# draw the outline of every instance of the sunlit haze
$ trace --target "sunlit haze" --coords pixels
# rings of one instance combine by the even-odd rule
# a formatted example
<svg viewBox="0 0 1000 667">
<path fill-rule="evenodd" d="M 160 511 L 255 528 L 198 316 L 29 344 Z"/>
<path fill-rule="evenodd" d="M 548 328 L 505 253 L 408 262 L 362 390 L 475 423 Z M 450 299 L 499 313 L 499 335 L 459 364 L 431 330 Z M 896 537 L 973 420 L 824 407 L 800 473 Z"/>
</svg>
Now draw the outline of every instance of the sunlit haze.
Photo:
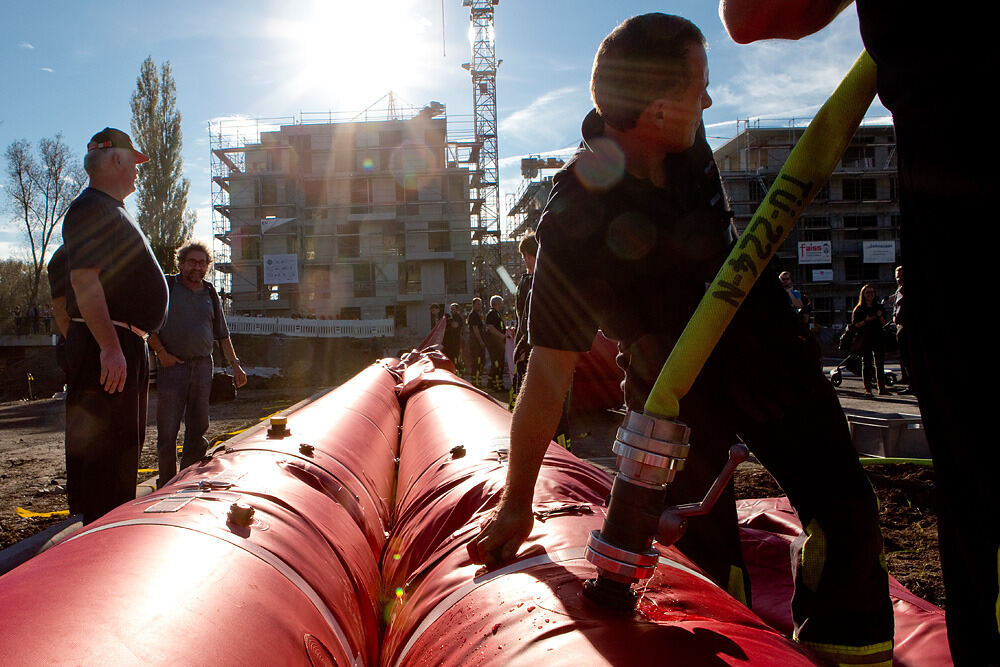
<svg viewBox="0 0 1000 667">
<path fill-rule="evenodd" d="M 0 24 L 0 90 L 0 148 L 22 138 L 34 143 L 59 132 L 81 158 L 89 136 L 108 124 L 129 131 L 129 101 L 142 60 L 150 55 L 157 64 L 169 59 L 177 87 L 177 106 L 183 116 L 184 172 L 191 182 L 188 205 L 198 212 L 197 237 L 211 238 L 209 120 L 223 118 L 291 119 L 305 112 L 357 113 L 372 105 L 384 110 L 389 90 L 398 106 L 423 106 L 432 100 L 446 105 L 451 128 L 471 127 L 472 87 L 469 72 L 460 67 L 471 60 L 469 9 L 458 0 L 399 0 L 279 2 L 275 0 L 205 3 L 192 0 L 126 5 L 108 0 L 58 5 L 17 0 L 5 4 L 4 20 Z M 579 123 L 591 106 L 588 87 L 593 55 L 602 37 L 631 14 L 668 10 L 692 19 L 708 38 L 713 105 L 704 115 L 713 146 L 736 134 L 736 119 L 808 118 L 815 112 L 862 49 L 853 6 L 823 32 L 799 43 L 775 42 L 740 47 L 725 35 L 714 1 L 688 0 L 671 4 L 631 0 L 609 3 L 562 0 L 501 0 L 495 7 L 496 56 L 502 60 L 497 81 L 501 199 L 520 185 L 519 160 L 524 155 L 568 155 L 580 141 Z M 0 218 L 0 254 L 19 254 L 24 234 L 5 210 Z M 887 116 L 876 103 L 869 116 Z"/>
</svg>

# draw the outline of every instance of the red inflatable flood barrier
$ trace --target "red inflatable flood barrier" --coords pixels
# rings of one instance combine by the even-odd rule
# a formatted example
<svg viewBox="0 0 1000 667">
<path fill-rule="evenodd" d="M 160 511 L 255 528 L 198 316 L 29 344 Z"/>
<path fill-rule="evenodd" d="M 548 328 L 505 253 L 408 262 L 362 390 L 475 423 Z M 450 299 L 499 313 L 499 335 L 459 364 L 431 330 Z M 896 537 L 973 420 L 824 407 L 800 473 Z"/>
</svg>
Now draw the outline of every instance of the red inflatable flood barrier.
<svg viewBox="0 0 1000 667">
<path fill-rule="evenodd" d="M 675 664 L 708 664 L 729 662 L 752 665 L 814 664 L 806 654 L 717 587 L 676 549 L 663 549 L 660 565 L 644 591 L 637 616 L 627 618 L 611 615 L 581 597 L 582 583 L 596 572 L 583 556 L 588 533 L 602 526 L 604 498 L 611 487 L 608 476 L 554 445 L 548 449 L 536 488 L 535 507 L 540 519 L 515 561 L 491 572 L 469 562 L 465 545 L 477 533 L 480 520 L 495 506 L 504 485 L 510 414 L 449 373 L 426 364 L 423 385 L 410 368 L 403 388 L 404 410 L 395 523 L 382 563 L 383 582 L 397 597 L 388 617 L 381 655 L 381 665 L 557 665 L 632 664 L 643 659 L 668 658 Z"/>
<path fill-rule="evenodd" d="M 384 368 L 375 365 L 337 389 L 289 415 L 290 436 L 270 440 L 262 428 L 254 430 L 225 451 L 186 470 L 158 493 L 121 506 L 58 546 L 0 578 L 0 665 L 97 664 L 372 665 L 378 659 L 381 586 L 377 564 L 393 502 L 400 411 L 392 390 L 397 380 Z M 237 501 L 253 508 L 253 516 L 234 519 L 228 512 Z"/>
<path fill-rule="evenodd" d="M 618 343 L 605 337 L 602 332 L 598 332 L 589 351 L 581 355 L 575 369 L 572 388 L 571 407 L 572 411 L 593 411 L 619 407 L 624 404 L 624 394 L 621 384 L 624 379 L 624 371 L 617 365 Z"/>
<path fill-rule="evenodd" d="M 798 533 L 797 520 L 780 500 L 748 501 L 742 509 L 744 543 L 759 617 L 727 595 L 676 549 L 663 547 L 656 573 L 644 586 L 636 615 L 621 618 L 595 606 L 581 596 L 583 582 L 596 572 L 583 556 L 587 535 L 602 525 L 610 477 L 553 444 L 547 452 L 536 490 L 534 530 L 515 561 L 490 571 L 470 563 L 465 547 L 498 500 L 505 481 L 510 416 L 487 395 L 433 364 L 449 362 L 438 355 L 410 355 L 399 367 L 372 366 L 347 383 L 288 413 L 288 435 L 272 437 L 256 426 L 152 495 L 121 506 L 63 543 L 0 578 L 0 665 L 78 664 L 375 665 L 627 665 L 650 659 L 681 665 L 724 664 L 771 665 L 814 664 L 805 652 L 778 632 L 788 632 L 788 541 Z M 942 613 L 894 584 L 897 627 L 895 662 L 901 665 L 948 664 Z"/>
<path fill-rule="evenodd" d="M 793 631 L 790 602 L 793 590 L 789 544 L 802 533 L 802 529 L 786 497 L 738 501 L 738 508 L 743 553 L 751 578 L 754 610 L 773 627 L 787 633 Z M 899 667 L 933 666 L 944 667 L 952 665 L 943 610 L 913 594 L 894 578 L 889 576 L 889 592 L 893 603 L 895 627 L 893 664 Z"/>
</svg>

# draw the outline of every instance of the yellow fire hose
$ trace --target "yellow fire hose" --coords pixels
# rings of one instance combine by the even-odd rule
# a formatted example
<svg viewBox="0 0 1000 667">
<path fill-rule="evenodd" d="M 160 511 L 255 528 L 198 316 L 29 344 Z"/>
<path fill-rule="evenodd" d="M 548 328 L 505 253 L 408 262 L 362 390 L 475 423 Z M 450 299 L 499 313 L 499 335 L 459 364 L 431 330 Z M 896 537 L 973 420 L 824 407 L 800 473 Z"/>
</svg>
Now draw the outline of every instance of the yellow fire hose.
<svg viewBox="0 0 1000 667">
<path fill-rule="evenodd" d="M 664 365 L 643 409 L 647 415 L 670 419 L 678 418 L 680 399 L 685 396 L 758 276 L 790 233 L 797 219 L 832 173 L 874 98 L 876 85 L 876 64 L 864 50 L 843 80 L 812 121 L 790 154 L 774 183 L 699 304 Z"/>
</svg>

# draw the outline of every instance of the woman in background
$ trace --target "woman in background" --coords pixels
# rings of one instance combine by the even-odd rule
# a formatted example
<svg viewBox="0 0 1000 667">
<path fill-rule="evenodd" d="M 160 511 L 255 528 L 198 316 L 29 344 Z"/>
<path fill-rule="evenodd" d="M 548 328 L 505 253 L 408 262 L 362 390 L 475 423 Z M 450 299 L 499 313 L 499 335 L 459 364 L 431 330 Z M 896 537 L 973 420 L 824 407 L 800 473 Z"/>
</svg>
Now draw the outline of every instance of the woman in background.
<svg viewBox="0 0 1000 667">
<path fill-rule="evenodd" d="M 860 291 L 859 300 L 853 311 L 852 321 L 857 333 L 854 345 L 854 352 L 862 357 L 862 372 L 866 396 L 872 396 L 873 383 L 872 376 L 874 376 L 879 395 L 887 395 L 884 378 L 884 352 L 883 328 L 886 324 L 885 311 L 881 303 L 877 300 L 874 288 L 866 284 Z"/>
</svg>

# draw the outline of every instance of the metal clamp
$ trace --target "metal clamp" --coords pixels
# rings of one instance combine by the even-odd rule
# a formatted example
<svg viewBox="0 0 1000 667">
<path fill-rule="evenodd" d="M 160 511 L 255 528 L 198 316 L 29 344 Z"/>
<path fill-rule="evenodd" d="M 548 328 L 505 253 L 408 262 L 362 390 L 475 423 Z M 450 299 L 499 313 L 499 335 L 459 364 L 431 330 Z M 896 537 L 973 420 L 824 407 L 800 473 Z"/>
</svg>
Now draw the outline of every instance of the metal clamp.
<svg viewBox="0 0 1000 667">
<path fill-rule="evenodd" d="M 651 548 L 643 553 L 637 553 L 617 547 L 601 538 L 600 531 L 591 531 L 587 544 L 585 558 L 601 570 L 601 572 L 629 582 L 645 579 L 653 575 L 658 559 L 658 552 Z"/>
<path fill-rule="evenodd" d="M 687 443 L 690 436 L 690 428 L 683 423 L 655 418 L 640 412 L 628 411 L 611 450 L 617 455 L 618 474 L 631 483 L 648 488 L 658 488 L 670 483 L 678 471 L 682 469 L 690 448 Z"/>
</svg>

